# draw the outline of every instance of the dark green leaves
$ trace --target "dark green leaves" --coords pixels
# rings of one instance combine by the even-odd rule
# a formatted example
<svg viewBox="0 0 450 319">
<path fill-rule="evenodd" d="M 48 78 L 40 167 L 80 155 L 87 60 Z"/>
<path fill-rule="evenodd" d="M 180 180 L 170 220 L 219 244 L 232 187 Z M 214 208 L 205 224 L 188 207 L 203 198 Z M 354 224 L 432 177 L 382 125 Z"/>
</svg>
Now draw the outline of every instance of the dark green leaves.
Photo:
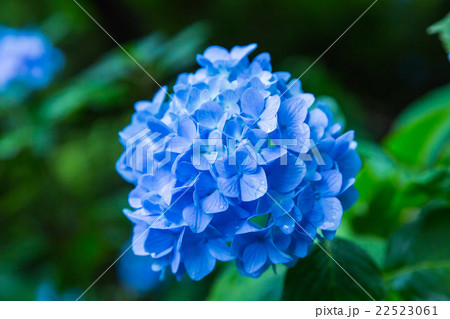
<svg viewBox="0 0 450 319">
<path fill-rule="evenodd" d="M 426 206 L 417 221 L 405 225 L 395 232 L 389 241 L 386 259 L 387 272 L 386 277 L 389 287 L 399 297 L 406 300 L 450 300 L 450 240 L 448 234 L 450 227 L 450 207 L 442 202 Z"/>
<path fill-rule="evenodd" d="M 325 242 L 321 244 L 328 254 L 316 246 L 311 255 L 304 259 L 299 261 L 296 266 L 288 271 L 286 276 L 283 297 L 284 300 L 372 300 L 368 293 L 376 300 L 381 300 L 384 295 L 384 286 L 381 274 L 375 263 L 365 251 L 348 241 L 340 239 L 336 239 L 331 242 Z M 348 273 L 347 275 L 339 266 L 340 264 Z M 357 284 L 358 282 L 364 289 L 364 290 Z M 334 262 L 330 256 L 334 257 Z M 349 273 L 354 279 L 350 278 Z"/>
</svg>

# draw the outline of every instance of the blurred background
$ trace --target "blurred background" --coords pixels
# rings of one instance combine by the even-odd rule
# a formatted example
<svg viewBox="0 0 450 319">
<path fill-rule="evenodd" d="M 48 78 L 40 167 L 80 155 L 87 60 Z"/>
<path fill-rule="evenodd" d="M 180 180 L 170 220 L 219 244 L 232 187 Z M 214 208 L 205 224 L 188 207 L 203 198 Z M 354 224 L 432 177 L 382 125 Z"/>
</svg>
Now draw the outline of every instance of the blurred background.
<svg viewBox="0 0 450 319">
<path fill-rule="evenodd" d="M 113 167 L 122 150 L 117 133 L 129 123 L 135 101 L 152 98 L 158 88 L 72 0 L 1 0 L 0 5 L 0 25 L 18 28 L 39 27 L 65 55 L 65 67 L 47 88 L 24 95 L 0 99 L 0 300 L 75 300 L 128 246 L 133 226 L 122 213 L 132 186 L 121 179 Z M 450 29 L 448 20 L 427 33 L 429 27 L 446 16 L 450 4 L 444 0 L 381 0 L 301 78 L 303 90 L 324 97 L 335 107 L 347 130 L 355 130 L 364 166 L 357 182 L 361 200 L 345 216 L 337 235 L 363 248 L 377 266 L 385 286 L 382 298 L 394 300 L 429 299 L 450 299 L 450 257 L 448 232 L 450 228 L 450 63 L 439 36 Z M 187 1 L 119 0 L 79 0 L 80 4 L 163 85 L 173 85 L 178 73 L 195 71 L 195 55 L 214 43 L 230 49 L 234 45 L 258 44 L 257 53 L 270 52 L 274 71 L 287 71 L 297 78 L 372 2 L 367 0 L 316 1 L 294 0 Z M 233 265 L 220 264 L 213 273 L 200 282 L 193 282 L 186 278 L 178 282 L 168 274 L 161 283 L 159 274 L 151 273 L 146 258 L 134 256 L 130 250 L 82 299 L 87 300 L 272 300 L 281 298 L 285 269 L 275 275 L 269 271 L 259 280 L 240 277 Z"/>
</svg>

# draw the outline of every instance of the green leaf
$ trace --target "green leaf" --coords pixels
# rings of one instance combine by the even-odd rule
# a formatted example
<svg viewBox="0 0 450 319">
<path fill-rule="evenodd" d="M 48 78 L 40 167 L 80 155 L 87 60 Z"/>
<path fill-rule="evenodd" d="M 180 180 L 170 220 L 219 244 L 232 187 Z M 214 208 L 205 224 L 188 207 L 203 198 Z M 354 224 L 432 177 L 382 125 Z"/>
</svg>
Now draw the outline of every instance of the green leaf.
<svg viewBox="0 0 450 319">
<path fill-rule="evenodd" d="M 17 155 L 20 151 L 31 143 L 32 138 L 32 134 L 33 128 L 30 126 L 24 126 L 17 129 L 8 133 L 1 137 L 0 142 L 0 159 L 6 159 L 11 158 Z"/>
<path fill-rule="evenodd" d="M 396 199 L 400 207 L 421 207 L 430 201 L 430 200 L 439 198 L 450 202 L 450 168 L 443 166 L 424 171 L 426 172 L 411 174 L 408 182 L 397 194 Z"/>
<path fill-rule="evenodd" d="M 384 142 L 385 149 L 395 158 L 401 163 L 413 167 L 421 168 L 432 166 L 438 159 L 443 150 L 450 140 L 450 84 L 443 87 L 430 93 L 411 105 L 399 118 L 393 129 Z"/>
<path fill-rule="evenodd" d="M 282 293 L 284 279 L 286 271 L 286 267 L 281 265 L 277 267 L 277 274 L 270 270 L 266 271 L 260 278 L 256 279 L 243 276 L 239 274 L 234 263 L 229 263 L 224 270 L 224 272 L 217 278 L 212 287 L 208 300 L 235 301 L 255 301 L 268 300 L 266 301 L 280 300 Z"/>
<path fill-rule="evenodd" d="M 387 243 L 385 239 L 380 237 L 364 234 L 356 234 L 353 229 L 353 228 L 348 219 L 343 219 L 339 228 L 338 233 L 339 237 L 350 241 L 354 243 L 366 251 L 374 261 L 380 269 L 384 265 L 384 261 Z"/>
<path fill-rule="evenodd" d="M 337 238 L 331 242 L 325 242 L 321 244 L 327 253 L 317 246 L 315 248 L 311 255 L 306 258 L 299 261 L 296 266 L 288 271 L 285 280 L 283 295 L 283 300 L 372 300 L 371 296 L 376 300 L 381 300 L 384 295 L 384 284 L 379 270 L 375 263 L 367 253 L 359 247 L 348 241 Z M 348 274 L 343 271 L 340 266 L 342 266 Z"/>
<path fill-rule="evenodd" d="M 353 229 L 359 237 L 363 234 L 375 235 L 384 238 L 399 226 L 399 213 L 392 205 L 401 185 L 401 180 L 404 172 L 380 146 L 367 140 L 362 140 L 358 142 L 358 152 L 362 158 L 363 164 L 362 171 L 358 174 L 355 186 L 360 195 L 359 199 L 353 208 L 344 214 L 345 218 L 351 218 Z"/>
<path fill-rule="evenodd" d="M 444 46 L 447 53 L 450 53 L 450 12 L 449 14 L 441 20 L 437 22 L 428 28 L 428 33 L 433 34 L 439 34 L 439 36 Z"/>
<path fill-rule="evenodd" d="M 426 206 L 416 221 L 405 225 L 396 231 L 389 240 L 386 258 L 386 266 L 387 272 L 385 276 L 390 289 L 394 291 L 397 295 L 406 300 L 450 300 L 450 256 L 448 231 L 450 227 L 450 205 L 440 202 Z"/>
</svg>

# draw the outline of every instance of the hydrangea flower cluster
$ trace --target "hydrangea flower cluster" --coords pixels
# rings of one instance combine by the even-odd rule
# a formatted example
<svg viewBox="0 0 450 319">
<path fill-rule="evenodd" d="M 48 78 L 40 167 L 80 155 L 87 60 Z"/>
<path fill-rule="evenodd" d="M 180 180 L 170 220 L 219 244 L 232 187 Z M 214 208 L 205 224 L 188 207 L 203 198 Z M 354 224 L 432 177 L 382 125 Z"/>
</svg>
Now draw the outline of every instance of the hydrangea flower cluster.
<svg viewBox="0 0 450 319">
<path fill-rule="evenodd" d="M 200 280 L 213 271 L 217 261 L 236 261 L 237 269 L 243 275 L 257 278 L 271 266 L 277 264 L 294 265 L 298 259 L 306 256 L 313 241 L 319 235 L 331 240 L 340 224 L 343 212 L 354 204 L 359 195 L 353 185 L 361 165 L 352 131 L 341 134 L 342 125 L 334 122 L 333 115 L 326 103 L 315 100 L 314 95 L 302 92 L 299 80 L 291 80 L 288 72 L 272 72 L 269 53 L 258 54 L 250 63 L 248 56 L 257 46 L 253 44 L 244 47 L 236 46 L 230 51 L 218 46 L 210 47 L 196 59 L 201 67 L 195 73 L 179 75 L 170 99 L 166 99 L 166 87 L 162 88 L 151 101 L 138 101 L 131 122 L 120 134 L 120 140 L 125 150 L 115 166 L 124 179 L 136 185 L 129 195 L 129 203 L 132 208 L 123 211 L 134 224 L 133 250 L 136 255 L 150 255 L 154 271 L 168 269 L 180 279 L 186 272 L 192 280 Z"/>
<path fill-rule="evenodd" d="M 12 84 L 19 84 L 28 89 L 37 89 L 46 86 L 52 79 L 55 73 L 61 69 L 64 60 L 61 52 L 53 47 L 52 43 L 40 32 L 36 30 L 21 30 L 8 28 L 0 26 L 0 92 L 4 91 L 9 88 Z"/>
</svg>

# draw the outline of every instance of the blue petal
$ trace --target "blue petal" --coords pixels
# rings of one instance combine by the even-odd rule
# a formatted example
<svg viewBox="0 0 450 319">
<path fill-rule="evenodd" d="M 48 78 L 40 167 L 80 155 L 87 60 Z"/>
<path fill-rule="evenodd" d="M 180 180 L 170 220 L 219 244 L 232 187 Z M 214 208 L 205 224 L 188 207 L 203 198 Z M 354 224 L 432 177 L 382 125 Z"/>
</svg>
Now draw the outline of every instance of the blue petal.
<svg viewBox="0 0 450 319">
<path fill-rule="evenodd" d="M 269 164 L 279 158 L 286 155 L 287 150 L 285 148 L 275 147 L 270 147 L 266 148 L 263 148 L 260 153 L 261 156 L 264 162 L 260 164 Z"/>
<path fill-rule="evenodd" d="M 236 94 L 234 90 L 228 89 L 227 89 L 220 93 L 220 94 L 218 97 L 220 102 L 222 102 L 226 104 L 229 103 L 237 103 L 239 99 L 238 95 Z"/>
<path fill-rule="evenodd" d="M 296 122 L 287 127 L 282 130 L 283 138 L 287 140 L 291 140 L 295 141 L 294 145 L 289 145 L 288 148 L 295 151 L 299 153 L 304 153 L 309 149 L 304 148 L 308 146 L 306 143 L 310 136 L 310 131 L 308 125 L 304 123 L 300 123 Z"/>
<path fill-rule="evenodd" d="M 297 206 L 302 214 L 305 215 L 310 213 L 313 209 L 316 201 L 314 192 L 311 186 L 308 186 L 301 191 L 297 199 Z"/>
<path fill-rule="evenodd" d="M 272 68 L 270 62 L 271 58 L 269 53 L 263 52 L 265 53 L 261 53 L 254 58 L 252 62 L 256 62 L 260 64 L 263 70 L 271 72 L 272 70 Z"/>
<path fill-rule="evenodd" d="M 278 79 L 284 81 L 282 82 L 286 82 L 290 79 L 291 75 L 289 72 L 280 71 L 278 72 L 274 72 L 274 74 Z"/>
<path fill-rule="evenodd" d="M 272 132 L 276 129 L 278 124 L 277 119 L 277 113 L 280 106 L 280 99 L 278 95 L 274 95 L 267 98 L 264 111 L 261 115 L 257 125 L 259 128 L 268 133 Z"/>
<path fill-rule="evenodd" d="M 191 155 L 188 151 L 188 153 L 180 154 L 175 161 L 172 167 L 172 173 L 176 178 L 179 181 L 183 183 L 187 181 L 198 174 L 198 172 L 193 165 L 191 161 L 190 156 Z"/>
<path fill-rule="evenodd" d="M 177 245 L 174 251 L 173 258 L 172 257 L 171 267 L 172 273 L 176 274 L 178 270 L 181 262 L 181 258 L 180 249 L 183 239 L 183 237 L 185 232 L 185 228 L 184 227 L 181 233 L 177 242 Z"/>
<path fill-rule="evenodd" d="M 317 142 L 318 141 L 323 137 L 325 128 L 327 127 L 328 123 L 328 119 L 326 115 L 323 111 L 318 108 L 314 108 L 314 109 L 310 111 L 308 123 L 310 127 L 310 132 L 311 139 L 312 139 Z"/>
<path fill-rule="evenodd" d="M 320 229 L 333 231 L 337 230 L 340 225 L 342 217 L 343 211 L 342 206 L 339 200 L 334 197 L 329 198 L 323 198 L 318 201 L 316 207 L 323 212 L 324 218 L 322 223 L 319 227 Z"/>
<path fill-rule="evenodd" d="M 155 171 L 153 175 L 147 174 L 143 175 L 139 180 L 139 185 L 146 189 L 146 190 L 155 192 L 159 193 L 168 185 L 173 183 L 174 179 L 171 172 L 168 168 L 162 168 Z"/>
<path fill-rule="evenodd" d="M 230 178 L 234 176 L 238 173 L 238 167 L 237 165 L 232 163 L 232 158 L 227 157 L 223 157 L 225 158 L 220 159 L 215 162 L 215 167 L 219 175 L 220 176 L 226 178 Z M 235 162 L 237 163 L 237 159 Z"/>
<path fill-rule="evenodd" d="M 243 114 L 251 120 L 256 120 L 262 113 L 264 109 L 264 99 L 262 95 L 256 90 L 252 88 L 248 88 L 243 94 L 241 98 L 241 107 Z"/>
<path fill-rule="evenodd" d="M 153 105 L 152 102 L 144 100 L 140 101 L 137 101 L 134 105 L 136 112 L 140 112 L 147 111 L 151 113 L 152 114 L 156 114 L 152 108 Z"/>
<path fill-rule="evenodd" d="M 358 154 L 355 150 L 350 149 L 337 159 L 338 166 L 340 171 L 343 176 L 344 179 L 348 179 L 356 176 L 357 174 L 360 170 L 362 166 L 362 163 L 360 158 Z"/>
<path fill-rule="evenodd" d="M 321 173 L 322 179 L 314 183 L 315 190 L 319 193 L 321 197 L 334 197 L 340 192 L 342 184 L 342 176 L 340 172 L 336 169 L 337 170 L 333 170 L 325 171 Z"/>
<path fill-rule="evenodd" d="M 236 267 L 238 271 L 241 275 L 250 277 L 255 279 L 260 277 L 270 266 L 271 265 L 270 262 L 266 262 L 259 270 L 253 273 L 248 273 L 245 269 L 242 261 L 238 259 L 237 261 L 236 259 Z"/>
<path fill-rule="evenodd" d="M 231 51 L 230 54 L 232 59 L 238 62 L 239 62 L 245 57 L 255 50 L 257 46 L 257 44 L 250 44 L 246 46 L 234 46 Z"/>
<path fill-rule="evenodd" d="M 230 55 L 228 51 L 222 47 L 218 46 L 210 46 L 210 47 L 206 49 L 203 55 L 198 54 L 196 59 L 200 66 L 205 67 L 212 64 L 217 61 L 226 61 L 230 59 Z"/>
<path fill-rule="evenodd" d="M 116 170 L 120 175 L 123 178 L 127 181 L 133 184 L 136 184 L 138 178 L 141 172 L 137 172 L 133 169 L 127 164 L 127 153 L 123 152 L 120 157 L 116 163 Z"/>
<path fill-rule="evenodd" d="M 256 155 L 253 151 L 249 151 L 247 148 L 247 152 L 244 153 L 239 151 L 236 153 L 237 157 L 237 162 L 240 168 L 241 173 L 244 174 L 253 174 L 257 171 L 258 167 L 257 159 Z M 246 155 L 244 156 L 240 156 L 244 154 Z"/>
<path fill-rule="evenodd" d="M 308 254 L 309 247 L 311 246 L 312 240 L 311 240 L 307 238 L 300 237 L 296 239 L 295 243 L 295 247 L 293 252 L 294 256 L 298 257 L 299 258 L 303 258 L 307 256 Z"/>
<path fill-rule="evenodd" d="M 131 207 L 134 208 L 141 208 L 142 206 L 142 201 L 141 203 L 142 197 L 146 192 L 142 187 L 138 186 L 132 190 L 129 195 L 128 201 Z"/>
<path fill-rule="evenodd" d="M 269 194 L 272 195 L 269 197 L 270 199 L 272 213 L 276 218 L 280 217 L 289 213 L 290 215 L 291 210 L 294 208 L 295 204 L 292 198 L 293 194 L 285 195 L 279 194 L 275 191 L 271 190 Z"/>
<path fill-rule="evenodd" d="M 275 225 L 277 225 L 284 234 L 289 235 L 293 232 L 296 224 L 293 218 L 287 214 L 284 215 L 275 219 Z"/>
<path fill-rule="evenodd" d="M 150 253 L 152 257 L 157 258 L 168 254 L 174 249 L 174 244 L 178 238 L 177 234 L 171 230 L 162 230 L 150 228 L 148 231 L 148 235 L 147 240 L 145 244 L 145 249 Z"/>
<path fill-rule="evenodd" d="M 336 139 L 336 143 L 335 150 L 337 154 L 341 153 L 347 150 L 352 142 L 354 142 L 354 131 L 352 130 L 343 134 Z"/>
<path fill-rule="evenodd" d="M 263 243 L 253 243 L 246 247 L 243 253 L 242 260 L 244 267 L 245 271 L 250 274 L 255 273 L 263 267 L 267 260 L 267 254 L 265 246 Z"/>
<path fill-rule="evenodd" d="M 191 230 L 195 233 L 199 233 L 203 231 L 209 224 L 212 219 L 212 215 L 206 214 L 201 208 L 197 208 L 194 204 L 188 206 L 183 209 L 183 218 L 189 226 Z"/>
<path fill-rule="evenodd" d="M 287 152 L 286 156 L 287 156 L 285 163 L 279 161 L 273 162 L 268 171 L 269 178 L 269 183 L 271 187 L 279 192 L 283 193 L 287 193 L 295 189 L 300 184 L 304 177 L 306 173 L 306 165 L 302 162 L 297 162 L 297 156 L 293 155 L 291 152 Z"/>
<path fill-rule="evenodd" d="M 243 134 L 244 128 L 246 127 L 244 122 L 241 118 L 235 117 L 237 118 L 231 119 L 225 123 L 224 130 L 223 134 L 230 138 L 236 140 L 240 140 Z"/>
<path fill-rule="evenodd" d="M 216 260 L 209 252 L 206 246 L 202 245 L 197 245 L 187 250 L 182 256 L 187 273 L 192 280 L 198 281 L 202 279 L 207 275 L 212 272 L 215 267 Z"/>
<path fill-rule="evenodd" d="M 356 178 L 348 178 L 350 179 L 343 180 L 342 186 L 341 187 L 340 194 L 344 193 L 347 189 L 351 187 L 356 182 Z"/>
<path fill-rule="evenodd" d="M 147 119 L 147 126 L 149 130 L 153 132 L 157 132 L 161 134 L 161 136 L 165 136 L 173 132 L 172 131 L 166 124 L 165 124 L 161 121 L 155 118 L 152 117 Z"/>
<path fill-rule="evenodd" d="M 218 46 L 209 46 L 205 51 L 203 55 L 208 59 L 211 61 L 224 60 L 228 60 L 230 56 L 229 52 L 225 48 Z"/>
<path fill-rule="evenodd" d="M 238 114 L 240 113 L 240 109 L 237 103 L 239 99 L 238 95 L 232 90 L 228 89 L 222 92 L 221 92 L 219 96 L 218 97 L 225 111 L 229 113 L 230 114 Z"/>
<path fill-rule="evenodd" d="M 280 109 L 278 113 L 279 123 L 283 126 L 289 127 L 293 125 L 298 125 L 304 122 L 307 114 L 307 109 L 306 102 L 298 95 L 285 100 L 281 104 Z"/>
<path fill-rule="evenodd" d="M 225 196 L 235 198 L 235 197 L 239 197 L 239 176 L 236 175 L 229 178 L 220 177 L 219 176 L 217 180 L 219 189 L 221 193 Z"/>
<path fill-rule="evenodd" d="M 148 212 L 143 208 L 142 208 L 135 211 L 127 210 L 129 209 L 124 209 L 123 212 L 128 219 L 135 224 L 139 224 L 143 222 L 149 225 L 151 225 L 159 218 L 160 212 L 157 214 L 151 214 Z"/>
<path fill-rule="evenodd" d="M 309 93 L 302 93 L 301 95 L 303 99 L 305 102 L 307 108 L 312 107 L 310 106 L 314 103 L 315 99 L 314 95 Z"/>
<path fill-rule="evenodd" d="M 166 86 L 162 86 L 155 94 L 153 98 L 152 103 L 156 105 L 160 105 L 163 103 L 166 93 L 167 95 L 167 91 L 168 87 Z"/>
<path fill-rule="evenodd" d="M 212 177 L 209 172 L 202 172 L 199 176 L 195 184 L 195 186 L 196 194 L 200 197 L 198 198 L 202 198 L 213 192 L 217 187 L 217 185 L 215 181 Z"/>
<path fill-rule="evenodd" d="M 345 192 L 338 196 L 339 199 L 342 205 L 342 207 L 344 211 L 349 209 L 355 204 L 359 197 L 359 193 L 354 186 L 349 187 Z"/>
<path fill-rule="evenodd" d="M 185 115 L 179 119 L 178 126 L 177 135 L 188 139 L 192 139 L 196 137 L 197 133 L 196 125 L 190 117 L 186 115 Z"/>
<path fill-rule="evenodd" d="M 326 239 L 330 241 L 333 240 L 336 234 L 336 231 L 330 231 L 322 230 L 322 233 Z"/>
<path fill-rule="evenodd" d="M 188 138 L 185 138 L 181 136 L 174 136 L 168 141 L 167 146 L 167 150 L 178 154 L 186 152 L 191 147 L 193 140 Z"/>
<path fill-rule="evenodd" d="M 212 240 L 208 240 L 207 246 L 208 245 L 209 252 L 212 256 L 218 260 L 225 262 L 228 261 L 232 260 L 236 257 L 231 256 L 230 249 L 223 240 L 219 239 L 210 239 Z"/>
<path fill-rule="evenodd" d="M 201 89 L 196 87 L 192 87 L 189 92 L 186 107 L 189 113 L 193 113 L 195 110 L 199 109 L 201 105 L 209 100 L 209 93 L 207 89 Z"/>
<path fill-rule="evenodd" d="M 201 105 L 199 110 L 196 111 L 196 115 L 200 128 L 200 134 L 213 130 L 217 129 L 222 130 L 224 122 L 224 112 L 222 107 L 218 103 L 214 102 L 207 102 Z"/>
<path fill-rule="evenodd" d="M 243 175 L 242 176 L 239 183 L 241 194 L 241 200 L 245 202 L 248 201 L 252 201 L 257 199 L 264 195 L 267 191 L 268 186 L 267 185 L 267 181 L 264 169 L 260 168 L 255 174 Z"/>
<path fill-rule="evenodd" d="M 271 206 L 273 202 L 273 200 L 267 195 L 263 197 L 258 201 L 256 212 L 258 215 L 262 215 L 267 214 L 271 212 Z"/>
<path fill-rule="evenodd" d="M 269 258 L 273 264 L 287 263 L 293 260 L 291 257 L 285 253 L 281 251 L 273 244 L 272 240 L 270 240 L 266 245 L 267 252 Z"/>
<path fill-rule="evenodd" d="M 133 236 L 132 240 L 133 246 L 132 244 L 132 249 L 135 255 L 143 256 L 148 255 L 149 255 L 149 251 L 148 253 L 145 248 L 145 243 L 147 239 L 148 233 L 148 225 L 145 223 L 137 223 L 133 229 Z"/>
<path fill-rule="evenodd" d="M 197 155 L 199 156 L 193 156 L 192 161 L 193 166 L 198 170 L 201 171 L 208 171 L 210 168 L 211 167 L 209 159 L 205 156 L 209 155 L 205 153 L 201 153 Z"/>
<path fill-rule="evenodd" d="M 204 212 L 210 214 L 215 213 L 222 212 L 228 209 L 229 204 L 219 191 L 220 190 L 216 190 L 210 195 L 201 200 L 201 206 Z"/>
</svg>

